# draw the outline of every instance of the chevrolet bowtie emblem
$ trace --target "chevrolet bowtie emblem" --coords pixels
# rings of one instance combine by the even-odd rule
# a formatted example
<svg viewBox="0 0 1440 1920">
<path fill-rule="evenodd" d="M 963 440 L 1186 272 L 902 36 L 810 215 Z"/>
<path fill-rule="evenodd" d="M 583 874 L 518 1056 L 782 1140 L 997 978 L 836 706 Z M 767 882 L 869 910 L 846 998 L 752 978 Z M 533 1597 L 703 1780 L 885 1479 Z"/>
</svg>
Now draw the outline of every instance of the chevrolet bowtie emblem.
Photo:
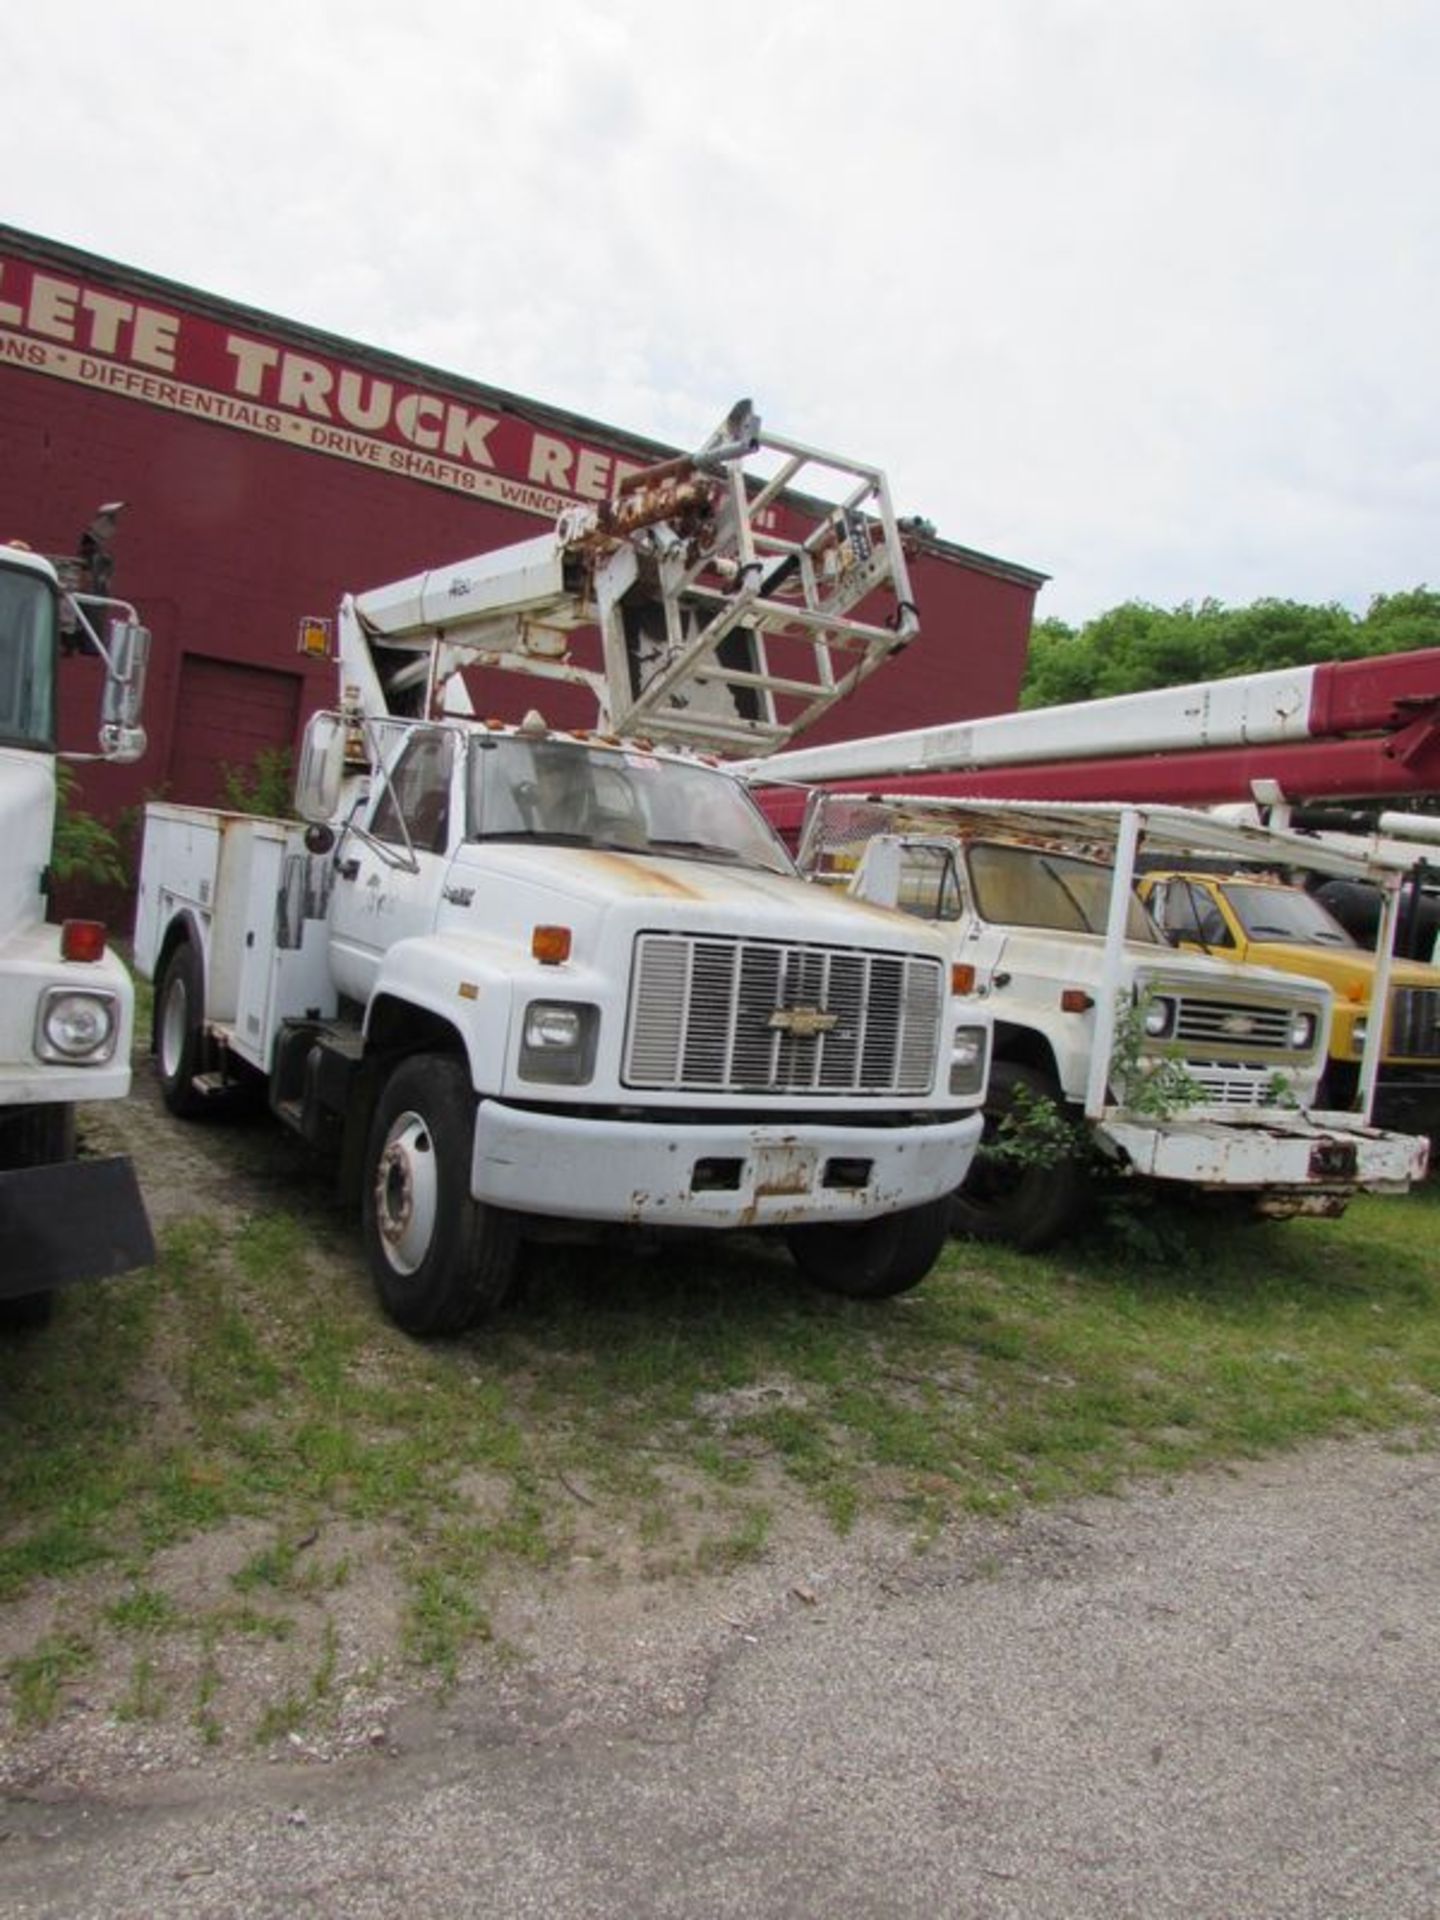
<svg viewBox="0 0 1440 1920">
<path fill-rule="evenodd" d="M 830 1031 L 838 1024 L 839 1015 L 816 1007 L 801 1006 L 790 1008 L 778 1008 L 770 1014 L 766 1025 L 772 1030 L 787 1033 L 800 1037 L 810 1037 Z"/>
</svg>

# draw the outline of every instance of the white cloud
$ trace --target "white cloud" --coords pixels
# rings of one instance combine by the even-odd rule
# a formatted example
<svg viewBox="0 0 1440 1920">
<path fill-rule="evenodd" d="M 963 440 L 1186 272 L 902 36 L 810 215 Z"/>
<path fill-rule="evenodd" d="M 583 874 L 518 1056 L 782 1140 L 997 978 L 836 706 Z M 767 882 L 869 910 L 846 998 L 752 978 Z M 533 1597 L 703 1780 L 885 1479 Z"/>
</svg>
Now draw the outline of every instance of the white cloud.
<svg viewBox="0 0 1440 1920">
<path fill-rule="evenodd" d="M 28 22 L 0 72 L 0 150 L 11 222 L 133 264 L 666 440 L 694 441 L 742 390 L 782 429 L 886 464 L 902 508 L 927 513 L 946 536 L 1053 572 L 1040 608 L 1075 620 L 1126 597 L 1365 599 L 1430 577 L 1439 480 L 1440 380 L 1431 339 L 1440 275 L 1432 183 L 1440 172 L 1440 17 L 1422 0 L 1167 0 L 964 0 L 695 7 L 642 0 L 312 5 L 259 0 L 225 24 L 164 0 L 112 11 L 91 2 Z"/>
</svg>

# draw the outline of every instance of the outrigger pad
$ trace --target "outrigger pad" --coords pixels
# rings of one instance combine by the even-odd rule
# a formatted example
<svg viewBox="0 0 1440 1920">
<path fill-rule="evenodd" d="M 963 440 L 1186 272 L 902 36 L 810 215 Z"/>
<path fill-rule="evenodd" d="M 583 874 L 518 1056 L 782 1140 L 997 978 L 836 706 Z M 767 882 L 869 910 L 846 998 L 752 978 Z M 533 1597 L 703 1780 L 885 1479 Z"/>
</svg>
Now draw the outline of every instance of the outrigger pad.
<svg viewBox="0 0 1440 1920">
<path fill-rule="evenodd" d="M 155 1263 L 155 1245 L 131 1160 L 120 1156 L 103 1159 L 83 1159 L 0 1172 L 0 1299 L 18 1297 L 84 1280 L 107 1278 Z"/>
</svg>

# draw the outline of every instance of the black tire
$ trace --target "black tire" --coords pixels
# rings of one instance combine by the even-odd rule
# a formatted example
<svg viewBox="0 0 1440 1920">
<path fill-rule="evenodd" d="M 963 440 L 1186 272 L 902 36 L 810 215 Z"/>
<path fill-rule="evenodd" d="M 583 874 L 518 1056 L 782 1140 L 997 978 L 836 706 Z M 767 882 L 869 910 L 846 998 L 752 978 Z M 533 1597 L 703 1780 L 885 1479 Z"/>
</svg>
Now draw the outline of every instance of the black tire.
<svg viewBox="0 0 1440 1920">
<path fill-rule="evenodd" d="M 930 1272 L 945 1245 L 949 1229 L 949 1198 L 865 1221 L 804 1226 L 790 1229 L 786 1238 L 795 1263 L 808 1280 L 823 1290 L 859 1300 L 893 1297 L 916 1286 Z"/>
<path fill-rule="evenodd" d="M 463 1061 L 448 1054 L 421 1054 L 400 1062 L 382 1089 L 372 1121 L 365 1154 L 362 1217 L 367 1256 L 383 1307 L 395 1324 L 415 1335 L 456 1334 L 498 1307 L 512 1289 L 520 1240 L 515 1216 L 473 1200 L 469 1188 L 476 1100 Z"/>
<path fill-rule="evenodd" d="M 953 1233 L 1033 1252 L 1053 1244 L 1074 1227 L 1084 1213 L 1092 1189 L 1089 1173 L 1081 1154 L 1065 1154 L 1044 1164 L 1014 1164 L 989 1151 L 1003 1122 L 1020 1101 L 1028 1105 L 1048 1101 L 1063 1113 L 1067 1109 L 1057 1081 L 1046 1071 L 1019 1062 L 997 1061 L 992 1067 L 984 1111 L 986 1133 L 965 1180 L 950 1199 L 950 1225 Z"/>
<path fill-rule="evenodd" d="M 208 1104 L 194 1086 L 195 1076 L 202 1070 L 205 1054 L 203 977 L 200 959 L 191 941 L 183 940 L 172 951 L 165 964 L 157 986 L 154 1005 L 154 1046 L 160 1090 L 167 1109 L 178 1117 L 196 1117 Z"/>
<path fill-rule="evenodd" d="M 55 1297 L 53 1291 L 44 1291 L 0 1300 L 0 1333 L 9 1334 L 30 1332 L 47 1326 L 53 1317 Z"/>
<path fill-rule="evenodd" d="M 0 1159 L 9 1168 L 57 1164 L 73 1159 L 76 1151 L 76 1113 L 72 1105 L 51 1103 L 35 1106 L 7 1116 Z M 0 1331 L 7 1333 L 33 1330 L 47 1325 L 52 1319 L 55 1295 L 50 1289 L 0 1300 Z"/>
</svg>

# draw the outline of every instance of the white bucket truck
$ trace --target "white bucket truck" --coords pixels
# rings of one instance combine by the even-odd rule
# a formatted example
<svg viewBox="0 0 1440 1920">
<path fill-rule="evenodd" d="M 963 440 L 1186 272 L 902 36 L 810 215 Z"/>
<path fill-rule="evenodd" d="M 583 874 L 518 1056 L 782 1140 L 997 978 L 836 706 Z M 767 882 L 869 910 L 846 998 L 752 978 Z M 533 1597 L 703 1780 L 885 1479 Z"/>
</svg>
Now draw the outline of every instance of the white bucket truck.
<svg viewBox="0 0 1440 1920">
<path fill-rule="evenodd" d="M 1173 949 L 1132 893 L 1136 858 L 1202 849 L 1236 860 L 1259 860 L 1369 878 L 1382 888 L 1387 919 L 1378 965 L 1387 970 L 1404 863 L 1323 847 L 1310 838 L 1176 808 L 817 794 L 808 811 L 800 852 L 801 869 L 846 887 L 851 896 L 900 908 L 947 931 L 952 959 L 987 999 L 995 1021 L 987 1143 L 955 1197 L 955 1229 L 1029 1249 L 1052 1243 L 1073 1225 L 1100 1170 L 1247 1197 L 1258 1212 L 1338 1214 L 1358 1192 L 1402 1192 L 1426 1173 L 1427 1142 L 1367 1124 L 1379 1059 L 1377 1030 L 1362 1068 L 1359 1112 L 1312 1112 L 1326 1060 L 1333 997 L 1324 982 Z"/>
<path fill-rule="evenodd" d="M 340 705 L 310 722 L 296 787 L 300 823 L 161 804 L 146 811 L 135 963 L 157 982 L 155 1043 L 163 1095 L 177 1114 L 200 1113 L 238 1078 L 262 1078 L 277 1115 L 338 1155 L 383 1305 L 399 1325 L 420 1335 L 459 1330 L 505 1297 L 521 1242 L 598 1226 L 781 1230 L 805 1275 L 842 1294 L 881 1297 L 916 1284 L 943 1248 L 949 1205 L 980 1137 L 990 1022 L 977 1003 L 954 998 L 944 933 L 805 885 L 738 778 L 697 751 L 777 745 L 915 632 L 900 541 L 881 474 L 770 436 L 743 404 L 701 453 L 629 478 L 605 507 L 575 512 L 539 539 L 343 601 L 339 619 Z M 518 726 L 475 721 L 463 670 L 476 664 L 589 686 L 601 705 L 600 732 L 559 734 L 535 714 Z M 840 501 L 809 512 L 780 494 L 813 467 L 840 476 Z M 577 652 L 586 625 L 599 625 L 602 664 L 584 665 Z M 862 619 L 860 605 L 889 597 L 889 619 Z M 767 477 L 746 476 L 751 455 L 770 462 Z"/>
<path fill-rule="evenodd" d="M 104 661 L 99 757 L 130 761 L 144 748 L 138 723 L 150 640 L 131 607 L 103 596 L 63 591 L 55 565 L 22 545 L 0 544 L 0 1321 L 34 1323 L 47 1316 L 57 1286 L 111 1276 L 153 1261 L 153 1242 L 131 1164 L 125 1156 L 76 1158 L 76 1104 L 122 1099 L 129 1089 L 134 987 L 97 921 L 57 923 L 46 918 L 57 801 L 57 677 L 63 619 Z M 103 637 L 92 616 L 114 614 Z"/>
</svg>

